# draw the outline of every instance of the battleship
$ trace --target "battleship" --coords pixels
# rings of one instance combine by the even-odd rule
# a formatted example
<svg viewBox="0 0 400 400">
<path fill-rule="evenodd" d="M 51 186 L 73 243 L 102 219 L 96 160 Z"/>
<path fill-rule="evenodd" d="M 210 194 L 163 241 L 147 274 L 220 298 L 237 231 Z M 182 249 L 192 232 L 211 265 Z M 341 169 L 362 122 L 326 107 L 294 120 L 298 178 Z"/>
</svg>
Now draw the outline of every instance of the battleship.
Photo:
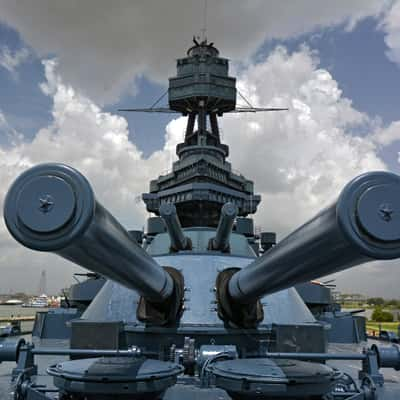
<svg viewBox="0 0 400 400">
<path fill-rule="evenodd" d="M 177 60 L 177 75 L 169 80 L 168 107 L 124 110 L 139 112 L 169 112 L 188 116 L 184 141 L 176 146 L 177 159 L 170 172 L 151 181 L 149 192 L 142 195 L 147 211 L 154 215 L 148 219 L 146 232 L 126 230 L 97 200 L 89 182 L 78 170 L 63 164 L 41 164 L 22 173 L 11 186 L 5 199 L 4 216 L 8 231 L 17 241 L 30 249 L 54 253 L 107 279 L 78 313 L 67 317 L 58 311 L 47 321 L 55 329 L 64 324 L 69 331 L 60 338 L 38 334 L 33 340 L 5 339 L 0 342 L 0 360 L 11 367 L 8 375 L 10 392 L 17 400 L 148 399 L 223 399 L 394 400 L 400 397 L 400 384 L 393 378 L 400 367 L 400 350 L 398 346 L 367 345 L 357 351 L 340 345 L 328 346 L 328 326 L 316 319 L 295 289 L 296 285 L 373 260 L 400 258 L 400 177 L 389 172 L 375 171 L 358 176 L 345 185 L 334 203 L 277 243 L 275 233 L 267 231 L 255 234 L 253 215 L 262 198 L 255 193 L 253 182 L 232 169 L 228 161 L 229 147 L 221 142 L 218 119 L 229 112 L 283 111 L 277 108 L 237 107 L 236 78 L 229 76 L 229 63 L 212 43 L 196 40 L 185 56 Z"/>
</svg>

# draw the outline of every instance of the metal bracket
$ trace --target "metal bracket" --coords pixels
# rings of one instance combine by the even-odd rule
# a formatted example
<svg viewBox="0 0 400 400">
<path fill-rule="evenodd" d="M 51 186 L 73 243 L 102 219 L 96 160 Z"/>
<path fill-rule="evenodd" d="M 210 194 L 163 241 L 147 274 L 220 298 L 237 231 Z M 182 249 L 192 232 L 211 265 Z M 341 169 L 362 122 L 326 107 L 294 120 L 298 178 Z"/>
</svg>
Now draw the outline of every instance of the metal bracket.
<svg viewBox="0 0 400 400">
<path fill-rule="evenodd" d="M 382 386 L 384 382 L 383 375 L 379 372 L 379 368 L 378 357 L 376 352 L 370 349 L 364 349 L 363 353 L 367 356 L 362 360 L 362 368 L 359 372 L 358 376 L 361 381 L 364 381 L 364 379 L 371 379 L 376 385 Z"/>
<path fill-rule="evenodd" d="M 38 369 L 34 362 L 34 355 L 32 351 L 34 349 L 34 345 L 30 343 L 27 343 L 20 347 L 17 365 L 12 371 L 12 381 L 13 381 L 22 374 L 28 377 L 30 377 L 37 374 Z"/>
</svg>

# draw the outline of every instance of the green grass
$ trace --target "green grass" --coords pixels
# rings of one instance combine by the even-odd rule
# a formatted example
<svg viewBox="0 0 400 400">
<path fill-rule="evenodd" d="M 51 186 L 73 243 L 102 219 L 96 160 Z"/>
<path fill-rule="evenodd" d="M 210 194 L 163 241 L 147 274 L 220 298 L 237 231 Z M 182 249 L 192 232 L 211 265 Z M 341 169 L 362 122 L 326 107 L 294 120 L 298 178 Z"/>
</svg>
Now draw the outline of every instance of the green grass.
<svg viewBox="0 0 400 400">
<path fill-rule="evenodd" d="M 340 303 L 342 307 L 342 308 L 347 309 L 357 309 L 361 308 L 366 309 L 373 308 L 373 307 L 368 305 L 368 306 L 363 303 L 354 302 L 354 303 L 347 302 L 345 303 Z"/>
<path fill-rule="evenodd" d="M 379 326 L 381 326 L 381 330 L 392 331 L 396 333 L 397 335 L 398 331 L 399 322 L 381 322 L 383 323 L 375 322 L 371 321 L 370 323 L 369 320 L 366 324 L 366 328 L 369 330 L 374 330 L 377 334 L 379 331 Z"/>
</svg>

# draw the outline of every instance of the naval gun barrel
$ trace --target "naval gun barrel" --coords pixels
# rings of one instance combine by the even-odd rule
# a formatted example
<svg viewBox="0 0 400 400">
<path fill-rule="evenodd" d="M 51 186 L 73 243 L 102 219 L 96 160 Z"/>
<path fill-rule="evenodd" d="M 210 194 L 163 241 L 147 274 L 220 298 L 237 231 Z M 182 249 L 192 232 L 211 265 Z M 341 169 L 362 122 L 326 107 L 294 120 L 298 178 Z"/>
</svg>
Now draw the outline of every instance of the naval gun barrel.
<svg viewBox="0 0 400 400">
<path fill-rule="evenodd" d="M 184 250 L 188 250 L 191 248 L 191 244 L 190 239 L 185 236 L 180 223 L 177 213 L 175 205 L 172 203 L 162 203 L 159 208 L 159 212 L 164 221 L 170 238 L 171 244 L 171 248 L 175 251 Z"/>
<path fill-rule="evenodd" d="M 71 167 L 61 164 L 43 164 L 32 168 L 20 175 L 11 187 L 6 197 L 4 208 L 4 218 L 9 231 L 15 239 L 28 248 L 36 250 L 55 253 L 87 269 L 100 274 L 138 292 L 143 298 L 152 302 L 159 303 L 169 299 L 174 290 L 174 282 L 170 275 L 148 254 L 134 241 L 130 235 L 120 224 L 95 198 L 92 188 L 84 176 Z"/>
<path fill-rule="evenodd" d="M 228 283 L 228 293 L 234 303 L 245 304 L 252 303 L 261 297 L 297 284 L 346 269 L 370 261 L 400 258 L 400 176 L 386 172 L 371 172 L 359 176 L 346 185 L 335 203 L 324 210 L 284 239 L 262 256 L 256 259 L 249 265 L 233 275 Z"/>
<path fill-rule="evenodd" d="M 226 251 L 229 247 L 229 241 L 235 219 L 238 213 L 238 207 L 234 204 L 229 202 L 225 203 L 221 209 L 220 217 L 215 237 L 211 239 L 210 248 L 214 250 Z"/>
</svg>

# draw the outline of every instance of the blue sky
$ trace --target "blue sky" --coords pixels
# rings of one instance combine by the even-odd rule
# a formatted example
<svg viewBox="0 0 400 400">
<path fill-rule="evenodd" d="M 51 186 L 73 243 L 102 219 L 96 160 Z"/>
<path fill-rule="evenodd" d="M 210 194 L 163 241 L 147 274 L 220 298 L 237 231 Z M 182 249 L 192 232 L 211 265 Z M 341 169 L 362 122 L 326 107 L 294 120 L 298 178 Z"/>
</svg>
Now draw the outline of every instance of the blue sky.
<svg viewBox="0 0 400 400">
<path fill-rule="evenodd" d="M 379 21 L 375 18 L 366 18 L 350 31 L 346 31 L 341 25 L 326 29 L 321 29 L 286 40 L 267 40 L 258 48 L 253 60 L 263 59 L 276 45 L 284 45 L 290 51 L 294 51 L 304 44 L 316 51 L 320 60 L 320 67 L 328 70 L 339 84 L 345 96 L 352 100 L 355 108 L 373 117 L 380 117 L 385 125 L 399 118 L 400 90 L 400 67 L 384 56 L 387 49 L 384 40 L 385 33 L 377 27 Z M 0 66 L 0 84 L 1 88 L 0 107 L 9 122 L 15 129 L 24 134 L 27 140 L 35 135 L 39 129 L 49 124 L 51 120 L 51 99 L 40 90 L 39 84 L 45 80 L 42 62 L 31 49 L 29 58 L 17 68 L 14 75 L 5 68 Z M 128 121 L 136 143 L 146 156 L 156 150 L 161 149 L 164 143 L 164 129 L 171 116 L 136 114 L 123 114 Z M 149 107 L 167 88 L 167 78 L 164 85 L 150 80 L 143 75 L 131 80 L 137 87 L 135 95 L 125 93 L 115 102 L 104 107 L 106 111 L 114 112 L 121 107 Z M 16 30 L 0 22 L 0 47 L 6 47 L 14 53 L 27 45 Z M 384 157 L 392 169 L 398 170 L 397 151 L 394 147 L 386 150 Z M 167 104 L 165 98 L 161 103 Z M 52 53 L 45 56 L 52 57 Z"/>
<path fill-rule="evenodd" d="M 8 122 L 19 131 L 25 135 L 27 139 L 33 137 L 39 129 L 45 126 L 49 123 L 51 116 L 51 99 L 43 94 L 39 87 L 39 83 L 44 80 L 43 70 L 43 66 L 40 60 L 32 52 L 27 61 L 20 65 L 14 73 L 12 73 L 4 67 L 0 67 L 0 85 L 1 89 L 0 104 L 0 108 L 7 117 Z M 0 47 L 9 49 L 14 52 L 26 47 L 26 43 L 22 41 L 17 31 L 5 25 L 0 23 Z"/>
<path fill-rule="evenodd" d="M 334 199 L 347 181 L 365 171 L 385 168 L 400 174 L 399 154 L 400 148 L 400 1 L 384 0 L 351 0 L 325 3 L 318 0 L 300 0 L 296 2 L 230 0 L 210 3 L 207 34 L 231 64 L 243 92 L 260 105 L 284 105 L 290 108 L 288 113 L 261 115 L 226 116 L 221 123 L 224 139 L 231 147 L 231 163 L 253 181 L 263 199 L 256 223 L 268 230 L 275 229 L 281 238 Z M 69 163 L 84 172 L 92 183 L 98 198 L 128 227 L 140 229 L 146 216 L 143 205 L 134 200 L 148 188 L 148 182 L 170 167 L 176 145 L 182 138 L 185 121 L 170 115 L 118 113 L 117 108 L 149 106 L 167 90 L 168 77 L 175 75 L 175 58 L 182 57 L 201 28 L 202 2 L 174 0 L 163 3 L 153 0 L 141 3 L 119 0 L 117 7 L 105 0 L 96 0 L 96 7 L 89 1 L 52 4 L 51 0 L 41 0 L 38 5 L 14 3 L 0 0 L 0 181 L 0 209 L 8 186 L 22 170 L 37 163 L 51 160 Z M 69 282 L 73 267 L 50 256 L 34 256 L 11 241 L 5 227 L 0 224 L 0 267 L 8 271 L 10 280 L 16 289 L 28 290 L 31 279 L 39 276 L 39 271 L 25 267 L 34 263 L 38 269 L 47 264 L 55 265 L 48 273 L 49 287 L 58 291 L 61 282 Z M 400 283 L 395 263 L 367 266 L 360 280 L 357 270 L 344 273 L 337 278 L 342 290 L 349 290 L 349 281 L 357 286 L 351 289 L 379 296 L 385 291 L 395 296 Z"/>
</svg>

